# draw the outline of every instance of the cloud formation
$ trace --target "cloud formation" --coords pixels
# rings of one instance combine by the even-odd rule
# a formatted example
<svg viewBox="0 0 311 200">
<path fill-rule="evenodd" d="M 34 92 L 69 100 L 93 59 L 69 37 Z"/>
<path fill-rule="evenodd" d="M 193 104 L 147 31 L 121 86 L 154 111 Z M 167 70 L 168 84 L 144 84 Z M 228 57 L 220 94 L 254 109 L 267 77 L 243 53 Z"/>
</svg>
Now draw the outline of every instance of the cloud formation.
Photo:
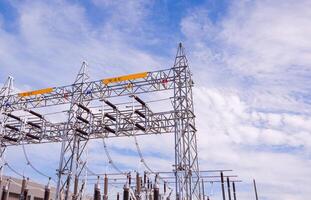
<svg viewBox="0 0 311 200">
<path fill-rule="evenodd" d="M 14 30 L 8 29 L 6 15 L 0 15 L 0 79 L 4 80 L 5 76 L 12 75 L 16 78 L 16 88 L 24 90 L 71 83 L 83 59 L 89 62 L 92 79 L 98 79 L 138 71 L 148 71 L 172 66 L 177 38 L 183 38 L 189 58 L 195 81 L 195 107 L 197 119 L 201 169 L 224 168 L 234 169 L 244 182 L 239 187 L 239 199 L 249 199 L 253 197 L 250 181 L 253 177 L 257 179 L 261 199 L 303 200 L 310 196 L 310 170 L 311 141 L 310 137 L 311 69 L 309 54 L 311 50 L 310 36 L 310 1 L 304 1 L 231 1 L 217 18 L 213 17 L 214 11 L 210 1 L 201 4 L 185 7 L 178 19 L 172 23 L 175 31 L 167 32 L 168 27 L 161 27 L 164 23 L 149 18 L 156 17 L 165 21 L 162 16 L 171 16 L 170 10 L 163 9 L 160 17 L 155 12 L 157 4 L 152 1 L 119 1 L 95 0 L 87 4 L 69 1 L 53 1 L 49 2 L 31 1 L 10 3 L 16 14 Z M 153 168 L 170 170 L 173 163 L 173 135 L 138 137 L 147 162 Z M 114 139 L 107 142 L 113 157 L 123 169 L 140 168 L 134 141 L 123 139 Z M 103 154 L 101 140 L 90 145 L 90 163 L 94 163 L 93 170 L 106 171 L 107 160 Z M 49 166 L 37 161 L 43 158 L 39 151 L 45 150 L 51 159 L 50 166 L 58 163 L 58 156 L 47 149 L 53 148 L 56 153 L 57 145 L 52 147 L 43 145 L 39 147 L 29 147 L 29 152 L 34 158 L 34 164 L 44 169 Z M 19 170 L 23 171 L 24 165 L 20 163 L 22 157 L 20 149 L 9 151 L 11 161 Z M 55 173 L 54 168 L 47 171 L 50 175 Z M 173 7 L 167 3 L 164 8 Z"/>
</svg>

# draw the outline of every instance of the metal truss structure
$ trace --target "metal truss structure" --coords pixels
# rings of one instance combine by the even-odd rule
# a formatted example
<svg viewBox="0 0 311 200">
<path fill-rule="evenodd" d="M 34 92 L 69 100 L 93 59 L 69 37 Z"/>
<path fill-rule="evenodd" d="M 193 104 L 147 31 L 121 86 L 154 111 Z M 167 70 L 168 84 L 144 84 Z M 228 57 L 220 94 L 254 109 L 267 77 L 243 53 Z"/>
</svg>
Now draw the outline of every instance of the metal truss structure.
<svg viewBox="0 0 311 200">
<path fill-rule="evenodd" d="M 73 85 L 48 88 L 27 92 L 12 94 L 12 77 L 7 81 L 0 92 L 0 114 L 1 120 L 0 131 L 1 149 L 0 153 L 1 158 L 6 147 L 28 144 L 36 144 L 58 142 L 62 142 L 59 166 L 57 171 L 58 177 L 56 199 L 79 199 L 84 184 L 80 177 L 85 169 L 84 151 L 89 140 L 98 138 L 127 137 L 138 135 L 144 135 L 170 133 L 174 133 L 175 139 L 175 163 L 174 167 L 176 199 L 184 200 L 201 199 L 200 182 L 195 121 L 192 90 L 193 84 L 192 77 L 183 46 L 179 44 L 174 66 L 170 69 L 134 74 L 95 81 L 89 81 L 87 70 L 87 65 L 84 61 Z M 149 107 L 138 95 L 142 94 L 153 93 L 167 90 L 173 92 L 172 96 L 173 110 L 154 112 Z M 53 122 L 49 120 L 35 109 L 64 105 L 70 108 L 66 111 L 68 119 L 64 122 Z M 126 108 L 120 109 L 117 105 L 112 103 L 111 97 L 129 96 L 136 102 L 136 106 L 130 109 Z M 103 110 L 94 110 L 91 105 L 94 101 L 110 108 Z M 21 113 L 28 113 L 26 118 Z"/>
</svg>

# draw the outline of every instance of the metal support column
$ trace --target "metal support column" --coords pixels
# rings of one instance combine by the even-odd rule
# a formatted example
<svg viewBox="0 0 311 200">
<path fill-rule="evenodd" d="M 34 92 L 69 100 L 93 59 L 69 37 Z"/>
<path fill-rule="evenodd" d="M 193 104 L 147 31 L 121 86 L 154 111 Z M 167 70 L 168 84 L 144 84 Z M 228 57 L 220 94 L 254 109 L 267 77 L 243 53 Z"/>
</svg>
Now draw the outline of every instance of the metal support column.
<svg viewBox="0 0 311 200">
<path fill-rule="evenodd" d="M 226 200 L 225 193 L 224 180 L 223 172 L 222 171 L 220 172 L 221 178 L 221 182 L 222 194 L 223 200 Z"/>
<path fill-rule="evenodd" d="M 73 193 L 72 198 L 74 200 L 78 199 L 78 189 L 79 179 L 80 175 L 83 171 L 86 163 L 82 161 L 82 156 L 87 143 L 90 130 L 91 126 L 87 123 L 82 123 L 79 121 L 88 121 L 92 116 L 91 111 L 87 107 L 88 103 L 89 105 L 90 98 L 88 94 L 88 89 L 86 84 L 84 84 L 89 78 L 86 72 L 87 63 L 83 62 L 82 66 L 72 87 L 72 94 L 70 108 L 68 116 L 67 128 L 65 130 L 62 146 L 58 172 L 58 179 L 56 196 L 56 200 L 60 200 L 60 194 L 64 192 L 64 199 L 67 200 L 69 199 L 70 191 L 72 185 L 71 181 L 74 177 L 74 189 Z M 75 93 L 80 94 L 75 96 Z"/>
<path fill-rule="evenodd" d="M 236 200 L 236 191 L 235 182 L 232 182 L 233 194 L 234 200 Z"/>
<path fill-rule="evenodd" d="M 200 180 L 198 159 L 197 144 L 194 112 L 193 103 L 192 88 L 193 84 L 192 75 L 189 69 L 188 62 L 182 45 L 180 42 L 178 49 L 173 69 L 174 69 L 174 96 L 175 124 L 175 158 L 176 192 L 176 199 L 184 200 L 200 199 Z"/>
<path fill-rule="evenodd" d="M 256 182 L 254 178 L 253 181 L 254 189 L 256 200 L 258 200 L 258 196 Z"/>
<path fill-rule="evenodd" d="M 227 183 L 228 195 L 228 199 L 231 200 L 231 193 L 230 184 L 230 180 L 228 176 L 227 179 Z"/>
<path fill-rule="evenodd" d="M 8 96 L 12 93 L 13 89 L 13 78 L 9 76 L 7 80 L 4 84 L 0 90 L 0 149 L 1 167 L 0 165 L 1 169 L 2 172 L 4 163 L 2 163 L 2 158 L 6 147 L 2 141 L 2 138 L 4 134 L 5 128 L 5 123 L 7 116 L 4 116 L 3 114 L 8 108 L 10 106 L 8 102 Z"/>
</svg>

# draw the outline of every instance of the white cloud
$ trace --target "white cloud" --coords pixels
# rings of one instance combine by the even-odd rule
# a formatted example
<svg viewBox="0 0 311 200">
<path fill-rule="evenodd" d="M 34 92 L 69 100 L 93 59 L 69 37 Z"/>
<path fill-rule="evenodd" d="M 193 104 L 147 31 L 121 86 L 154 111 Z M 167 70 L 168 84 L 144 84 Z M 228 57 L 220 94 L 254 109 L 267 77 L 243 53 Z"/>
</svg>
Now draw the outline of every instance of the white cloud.
<svg viewBox="0 0 311 200">
<path fill-rule="evenodd" d="M 0 63 L 2 67 L 3 74 L 10 74 L 16 77 L 16 84 L 24 89 L 28 89 L 40 86 L 43 87 L 62 82 L 67 84 L 72 82 L 83 60 L 89 61 L 92 79 L 98 79 L 118 74 L 139 71 L 145 71 L 157 66 L 161 66 L 162 60 L 134 47 L 129 41 L 136 37 L 136 34 L 123 33 L 119 31 L 118 27 L 111 26 L 114 24 L 113 19 L 105 21 L 107 22 L 94 27 L 86 18 L 86 11 L 81 5 L 75 4 L 71 4 L 61 1 L 46 3 L 35 1 L 31 2 L 14 4 L 19 13 L 17 33 L 13 34 L 9 33 L 4 30 L 0 30 L 1 46 L 0 51 L 3 58 Z M 23 84 L 28 84 L 28 86 L 22 85 Z M 130 12 L 136 12 L 132 10 Z"/>
<path fill-rule="evenodd" d="M 250 179 L 256 177 L 261 197 L 270 200 L 277 199 L 302 200 L 310 196 L 309 186 L 311 141 L 310 132 L 310 106 L 307 102 L 310 97 L 310 67 L 311 61 L 308 54 L 311 50 L 309 12 L 310 2 L 306 1 L 295 2 L 291 1 L 235 1 L 229 5 L 228 14 L 215 23 L 207 17 L 208 7 L 196 8 L 181 20 L 181 30 L 186 38 L 186 48 L 190 56 L 190 61 L 196 84 L 195 95 L 201 168 L 233 168 L 245 183 L 241 185 L 240 199 L 251 199 Z M 106 10 L 109 17 L 95 27 L 86 17 L 88 11 L 80 5 L 59 1 L 50 3 L 32 2 L 14 4 L 19 14 L 17 32 L 13 34 L 8 32 L 0 25 L 0 56 L 1 74 L 17 76 L 17 86 L 24 89 L 48 86 L 55 84 L 71 83 L 83 59 L 89 60 L 93 80 L 114 75 L 137 71 L 149 71 L 157 67 L 168 66 L 167 58 L 154 56 L 135 46 L 139 43 L 152 43 L 143 33 L 152 2 L 136 1 L 106 1 L 94 0 L 93 3 Z M 173 135 L 138 137 L 148 165 L 155 169 L 170 169 L 173 162 Z M 137 168 L 139 164 L 139 157 L 132 154 L 136 151 L 134 140 L 122 139 L 114 139 L 107 142 L 114 160 L 127 167 Z M 95 163 L 94 170 L 105 170 L 103 163 L 107 163 L 101 144 L 92 143 L 90 147 L 90 163 Z M 42 151 L 47 152 L 49 158 L 57 163 L 59 157 L 54 155 L 58 146 L 54 146 L 53 152 L 40 147 L 29 150 L 31 155 L 38 159 L 42 158 Z M 20 153 L 13 152 L 12 162 L 19 163 L 22 158 Z M 49 171 L 53 173 L 56 166 L 41 165 L 34 160 L 35 164 L 41 167 L 50 167 Z M 128 155 L 122 155 L 123 151 L 133 153 Z M 91 151 L 98 148 L 102 151 Z"/>
<path fill-rule="evenodd" d="M 309 92 L 311 61 L 308 55 L 311 50 L 311 45 L 308 38 L 311 32 L 309 18 L 309 1 L 302 1 L 298 4 L 293 1 L 233 1 L 228 9 L 228 14 L 223 16 L 219 21 L 213 22 L 209 19 L 207 14 L 208 6 L 196 9 L 183 19 L 181 23 L 182 30 L 186 37 L 191 48 L 191 56 L 193 59 L 193 65 L 206 72 L 198 75 L 199 82 L 206 82 L 210 85 L 216 85 L 216 87 L 228 87 L 239 88 L 242 90 L 240 95 L 253 100 L 251 101 L 259 107 L 266 109 L 269 104 L 271 108 L 278 109 L 286 109 L 298 112 L 310 112 L 310 106 L 306 103 Z M 304 107 L 300 106 L 304 103 Z"/>
<path fill-rule="evenodd" d="M 243 181 L 240 193 L 244 198 L 251 198 L 252 194 L 249 189 L 245 190 L 246 184 L 251 184 L 250 179 L 256 178 L 260 188 L 260 193 L 262 197 L 268 199 L 287 198 L 294 195 L 296 199 L 301 199 L 310 194 L 306 185 L 310 185 L 310 180 L 307 178 L 310 173 L 308 169 L 311 163 L 308 159 L 311 149 L 310 131 L 303 131 L 304 129 L 310 130 L 308 123 L 310 117 L 297 114 L 260 112 L 255 109 L 249 104 L 240 99 L 238 95 L 229 90 L 225 91 L 216 89 L 206 88 L 195 88 L 197 121 L 199 133 L 198 134 L 201 168 L 207 168 L 211 169 L 216 168 L 234 169 Z M 289 118 L 298 119 L 301 129 L 293 129 L 297 123 L 296 121 L 283 120 Z M 296 187 L 297 181 L 301 187 Z M 204 105 L 204 110 L 200 108 Z"/>
</svg>

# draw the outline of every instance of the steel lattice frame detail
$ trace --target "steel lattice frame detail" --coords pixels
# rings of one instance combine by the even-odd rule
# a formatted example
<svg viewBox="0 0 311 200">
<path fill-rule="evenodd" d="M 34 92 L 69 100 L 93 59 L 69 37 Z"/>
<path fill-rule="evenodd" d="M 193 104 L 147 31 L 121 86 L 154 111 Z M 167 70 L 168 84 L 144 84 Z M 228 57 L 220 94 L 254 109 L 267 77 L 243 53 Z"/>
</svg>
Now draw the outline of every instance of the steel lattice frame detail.
<svg viewBox="0 0 311 200">
<path fill-rule="evenodd" d="M 1 89 L 0 92 L 0 131 L 0 138 L 1 142 L 0 151 L 0 156 L 2 159 L 2 156 L 6 148 L 6 144 L 1 141 L 3 141 L 2 139 L 4 134 L 5 128 L 5 124 L 7 120 L 8 117 L 3 114 L 4 113 L 5 113 L 8 107 L 6 106 L 8 101 L 8 98 L 13 89 L 13 78 L 9 76 L 7 80 Z M 2 170 L 2 167 L 1 168 Z"/>
<path fill-rule="evenodd" d="M 57 186 L 56 199 L 59 199 L 61 194 L 64 193 L 64 198 L 69 200 L 69 196 L 71 185 L 72 177 L 74 177 L 74 186 L 73 195 L 72 199 L 77 200 L 79 195 L 78 192 L 79 177 L 82 172 L 84 168 L 85 164 L 81 158 L 84 150 L 88 141 L 88 137 L 92 131 L 90 125 L 86 122 L 91 122 L 92 118 L 92 113 L 87 107 L 91 99 L 87 92 L 88 89 L 84 83 L 86 82 L 89 77 L 86 72 L 86 64 L 84 61 L 71 90 L 73 91 L 71 100 L 67 125 L 73 124 L 72 128 L 68 128 L 64 130 L 61 153 L 58 172 L 58 181 Z M 84 119 L 83 123 L 78 123 L 79 119 Z"/>
<path fill-rule="evenodd" d="M 176 56 L 174 67 L 170 69 L 140 73 L 136 76 L 130 75 L 125 78 L 120 77 L 95 81 L 88 81 L 86 70 L 87 66 L 84 62 L 73 85 L 57 87 L 17 94 L 11 94 L 11 78 L 0 92 L 0 110 L 1 122 L 0 126 L 1 156 L 6 147 L 28 144 L 37 144 L 57 142 L 62 142 L 62 146 L 59 167 L 57 172 L 58 180 L 56 199 L 61 199 L 63 194 L 64 199 L 80 199 L 83 186 L 79 178 L 84 169 L 86 163 L 83 159 L 83 153 L 89 140 L 99 138 L 124 137 L 155 134 L 175 133 L 175 164 L 176 186 L 176 198 L 182 200 L 201 199 L 200 195 L 199 172 L 195 122 L 193 106 L 192 88 L 193 84 L 191 74 L 183 48 L 180 43 Z M 136 106 L 134 111 L 125 107 L 121 109 L 107 100 L 112 97 L 130 96 L 139 101 L 137 95 L 145 93 L 159 92 L 166 90 L 174 91 L 173 102 L 173 110 L 158 112 L 152 111 L 141 102 Z M 51 122 L 32 109 L 61 105 L 69 105 L 67 122 Z M 90 102 L 99 100 L 108 105 L 109 109 L 105 109 L 105 114 L 91 109 Z M 16 111 L 26 111 L 32 116 L 26 119 L 13 113 Z"/>
<path fill-rule="evenodd" d="M 200 199 L 200 186 L 199 182 L 200 180 L 198 160 L 197 146 L 195 122 L 193 103 L 192 89 L 193 83 L 190 72 L 187 59 L 184 52 L 184 49 L 180 43 L 175 60 L 174 67 L 173 67 L 175 75 L 174 86 L 174 99 L 175 121 L 175 162 L 176 184 L 176 193 L 177 199 L 185 199 L 189 200 L 194 199 Z"/>
</svg>

